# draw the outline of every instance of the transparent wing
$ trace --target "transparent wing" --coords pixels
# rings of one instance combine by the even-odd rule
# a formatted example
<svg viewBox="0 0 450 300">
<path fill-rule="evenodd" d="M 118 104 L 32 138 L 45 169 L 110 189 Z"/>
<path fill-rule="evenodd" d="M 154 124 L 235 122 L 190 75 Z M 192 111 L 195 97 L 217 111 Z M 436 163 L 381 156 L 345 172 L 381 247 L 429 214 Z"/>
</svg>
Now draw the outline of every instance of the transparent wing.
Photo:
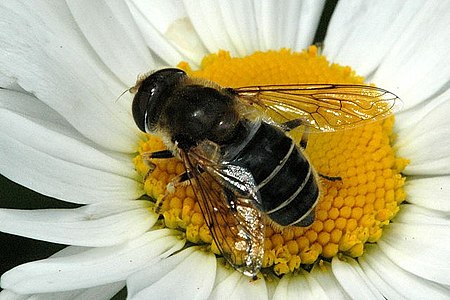
<svg viewBox="0 0 450 300">
<path fill-rule="evenodd" d="M 295 84 L 291 85 L 274 85 L 241 87 L 233 89 L 245 104 L 256 106 L 262 110 L 277 122 L 283 122 L 296 119 L 301 119 L 312 127 L 321 131 L 334 131 L 361 125 L 368 121 L 373 121 L 385 118 L 401 108 L 402 102 L 397 96 L 390 92 L 380 88 L 364 85 L 326 84 Z"/>
<path fill-rule="evenodd" d="M 213 161 L 214 153 L 210 152 L 210 148 L 201 145 L 187 152 L 181 152 L 181 157 L 185 164 L 195 194 L 197 198 L 206 223 L 219 250 L 229 263 L 236 269 L 248 276 L 255 276 L 261 267 L 264 253 L 264 241 L 265 227 L 261 211 L 257 208 L 260 200 L 253 177 L 249 171 L 239 166 L 222 164 Z"/>
</svg>

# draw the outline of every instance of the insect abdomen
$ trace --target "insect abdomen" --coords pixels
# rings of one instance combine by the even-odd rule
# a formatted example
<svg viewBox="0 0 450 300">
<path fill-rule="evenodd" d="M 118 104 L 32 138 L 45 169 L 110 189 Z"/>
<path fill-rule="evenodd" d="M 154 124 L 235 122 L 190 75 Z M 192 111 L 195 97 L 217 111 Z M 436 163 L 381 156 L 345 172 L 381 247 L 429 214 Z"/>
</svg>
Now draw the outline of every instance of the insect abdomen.
<svg viewBox="0 0 450 300">
<path fill-rule="evenodd" d="M 319 194 L 318 184 L 311 166 L 306 158 L 295 145 L 293 140 L 288 137 L 283 131 L 272 125 L 262 122 L 254 135 L 231 162 L 247 168 L 252 174 L 259 189 L 262 205 L 262 210 L 275 222 L 283 226 L 293 225 L 302 226 L 309 226 L 313 220 L 313 214 L 309 215 L 317 201 Z"/>
</svg>

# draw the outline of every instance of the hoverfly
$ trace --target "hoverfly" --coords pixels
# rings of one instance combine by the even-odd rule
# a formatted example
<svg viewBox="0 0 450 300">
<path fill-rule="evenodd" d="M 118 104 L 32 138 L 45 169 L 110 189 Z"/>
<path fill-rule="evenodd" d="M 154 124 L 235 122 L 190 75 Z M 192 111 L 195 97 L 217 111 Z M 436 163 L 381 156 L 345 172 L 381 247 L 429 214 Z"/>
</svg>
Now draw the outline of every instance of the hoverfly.
<svg viewBox="0 0 450 300">
<path fill-rule="evenodd" d="M 255 276 L 261 268 L 264 254 L 264 234 L 266 225 L 282 228 L 286 226 L 309 226 L 314 220 L 314 209 L 320 195 L 319 176 L 328 177 L 317 173 L 309 162 L 303 151 L 307 143 L 307 133 L 308 129 L 328 132 L 348 128 L 387 117 L 397 110 L 401 103 L 398 97 L 384 89 L 363 85 L 325 84 L 291 84 L 224 88 L 213 82 L 190 77 L 180 69 L 169 68 L 159 70 L 138 81 L 134 88 L 136 92 L 132 106 L 133 117 L 140 130 L 161 137 L 168 149 L 144 155 L 147 159 L 177 157 L 183 161 L 186 171 L 169 183 L 168 190 L 173 190 L 174 186 L 188 182 L 192 185 L 206 223 L 218 248 L 229 263 L 236 269 L 249 276 Z M 298 144 L 288 136 L 286 132 L 300 126 L 308 128 Z"/>
</svg>

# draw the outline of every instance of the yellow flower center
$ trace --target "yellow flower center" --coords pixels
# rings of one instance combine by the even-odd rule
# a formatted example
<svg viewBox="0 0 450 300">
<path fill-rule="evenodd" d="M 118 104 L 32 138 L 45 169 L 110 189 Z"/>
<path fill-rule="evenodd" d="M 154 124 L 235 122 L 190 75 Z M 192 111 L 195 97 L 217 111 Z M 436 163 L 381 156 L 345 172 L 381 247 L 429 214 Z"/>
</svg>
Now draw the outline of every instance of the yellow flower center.
<svg viewBox="0 0 450 300">
<path fill-rule="evenodd" d="M 280 275 L 295 271 L 301 266 L 313 264 L 321 260 L 328 260 L 339 254 L 357 257 L 363 255 L 365 242 L 373 243 L 380 239 L 383 229 L 399 210 L 399 204 L 405 200 L 404 179 L 400 173 L 407 164 L 407 160 L 395 157 L 395 151 L 391 145 L 394 139 L 393 128 L 394 118 L 390 117 L 382 121 L 373 122 L 354 129 L 329 133 L 311 133 L 306 150 L 312 164 L 320 174 L 342 178 L 336 181 L 322 180 L 322 195 L 316 208 L 316 219 L 310 227 L 288 227 L 279 232 L 267 225 L 265 237 L 265 251 L 263 268 L 271 268 L 275 274 Z M 183 69 L 191 76 L 205 78 L 216 82 L 223 86 L 236 87 L 250 85 L 293 83 L 363 83 L 363 78 L 355 75 L 351 68 L 329 63 L 324 56 L 318 55 L 316 47 L 312 46 L 302 53 L 293 53 L 289 50 L 258 52 L 243 58 L 233 58 L 225 51 L 205 57 L 199 70 L 193 71 L 187 63 L 180 63 L 179 67 Z M 212 244 L 211 251 L 220 254 L 213 242 L 211 235 L 207 227 L 191 186 L 177 187 L 174 194 L 169 195 L 163 205 L 164 223 L 166 227 L 182 230 L 189 242 L 199 244 Z M 144 189 L 149 196 L 157 201 L 164 196 L 167 183 L 175 176 L 184 172 L 184 166 L 178 159 L 154 159 L 157 168 L 145 179 Z M 165 149 L 164 145 L 158 138 L 149 135 L 139 146 L 139 155 L 133 160 L 140 175 L 149 172 L 140 154 Z"/>
</svg>

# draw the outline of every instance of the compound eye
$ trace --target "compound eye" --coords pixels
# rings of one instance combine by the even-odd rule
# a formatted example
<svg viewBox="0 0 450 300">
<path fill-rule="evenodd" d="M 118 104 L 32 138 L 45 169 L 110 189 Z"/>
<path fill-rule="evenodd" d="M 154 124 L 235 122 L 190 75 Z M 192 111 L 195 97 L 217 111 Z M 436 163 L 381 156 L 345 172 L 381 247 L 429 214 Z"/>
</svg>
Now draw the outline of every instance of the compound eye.
<svg viewBox="0 0 450 300">
<path fill-rule="evenodd" d="M 139 129 L 144 132 L 153 127 L 157 121 L 161 112 L 161 108 L 168 97 L 181 78 L 186 76 L 185 72 L 179 69 L 173 68 L 168 68 L 156 71 L 143 80 L 139 87 L 137 92 L 133 100 L 132 109 L 133 118 Z"/>
<path fill-rule="evenodd" d="M 134 120 L 136 124 L 141 131 L 146 132 L 147 112 L 147 107 L 152 95 L 148 92 L 139 90 L 136 94 L 133 100 L 132 107 L 132 112 Z"/>
</svg>

